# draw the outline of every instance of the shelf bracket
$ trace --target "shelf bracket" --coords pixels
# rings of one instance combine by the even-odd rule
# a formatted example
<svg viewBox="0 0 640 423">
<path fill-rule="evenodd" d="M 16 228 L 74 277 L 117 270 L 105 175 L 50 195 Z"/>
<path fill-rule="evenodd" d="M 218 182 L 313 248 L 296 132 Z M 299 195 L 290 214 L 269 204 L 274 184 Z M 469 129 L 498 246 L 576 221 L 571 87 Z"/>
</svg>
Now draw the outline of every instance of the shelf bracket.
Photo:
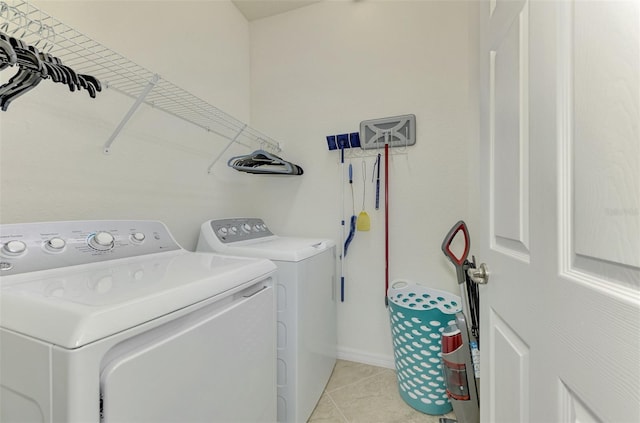
<svg viewBox="0 0 640 423">
<path fill-rule="evenodd" d="M 129 120 L 142 103 L 146 97 L 154 87 L 160 79 L 160 77 L 158 74 L 154 74 L 152 78 L 147 85 L 143 90 L 127 113 L 125 115 L 120 123 L 116 128 L 112 134 L 104 145 L 104 153 L 109 154 L 111 150 L 111 145 Z"/>
<path fill-rule="evenodd" d="M 244 124 L 244 125 L 234 137 L 218 155 L 207 169 L 207 173 L 210 175 L 213 167 L 225 153 L 230 147 L 238 138 L 240 136 L 247 126 L 247 124 Z"/>
</svg>

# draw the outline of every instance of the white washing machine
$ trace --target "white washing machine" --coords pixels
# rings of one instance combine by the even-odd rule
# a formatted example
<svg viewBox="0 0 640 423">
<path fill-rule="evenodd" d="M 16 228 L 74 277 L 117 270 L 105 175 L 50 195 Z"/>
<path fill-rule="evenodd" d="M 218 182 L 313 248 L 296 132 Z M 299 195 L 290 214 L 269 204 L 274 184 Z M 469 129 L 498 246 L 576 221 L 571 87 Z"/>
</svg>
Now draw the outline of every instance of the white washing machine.
<svg viewBox="0 0 640 423">
<path fill-rule="evenodd" d="M 271 422 L 276 420 L 276 338 L 273 278 L 276 268 L 272 262 L 262 259 L 235 258 L 209 253 L 193 253 L 180 248 L 162 223 L 150 221 L 82 221 L 0 225 L 0 422 L 137 422 Z"/>
<path fill-rule="evenodd" d="M 277 338 L 278 422 L 306 422 L 317 403 L 332 372 L 336 359 L 336 336 L 337 331 L 336 314 L 336 253 L 335 244 L 332 240 L 283 237 L 274 235 L 260 218 L 236 218 L 206 221 L 202 226 L 197 251 L 212 251 L 237 256 L 268 258 L 274 261 L 278 267 L 276 296 L 277 310 Z"/>
</svg>

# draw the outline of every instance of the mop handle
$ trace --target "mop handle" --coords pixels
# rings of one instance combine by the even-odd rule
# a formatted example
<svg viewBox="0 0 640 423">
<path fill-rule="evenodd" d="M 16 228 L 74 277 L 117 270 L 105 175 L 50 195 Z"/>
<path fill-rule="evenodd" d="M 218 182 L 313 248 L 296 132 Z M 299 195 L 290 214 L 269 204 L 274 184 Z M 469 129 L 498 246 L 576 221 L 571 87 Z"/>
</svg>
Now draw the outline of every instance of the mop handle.
<svg viewBox="0 0 640 423">
<path fill-rule="evenodd" d="M 385 143 L 385 294 L 384 292 L 385 300 L 385 306 L 388 307 L 388 299 L 387 295 L 389 284 L 389 210 L 389 196 L 388 169 L 388 151 L 389 147 L 388 143 Z"/>
</svg>

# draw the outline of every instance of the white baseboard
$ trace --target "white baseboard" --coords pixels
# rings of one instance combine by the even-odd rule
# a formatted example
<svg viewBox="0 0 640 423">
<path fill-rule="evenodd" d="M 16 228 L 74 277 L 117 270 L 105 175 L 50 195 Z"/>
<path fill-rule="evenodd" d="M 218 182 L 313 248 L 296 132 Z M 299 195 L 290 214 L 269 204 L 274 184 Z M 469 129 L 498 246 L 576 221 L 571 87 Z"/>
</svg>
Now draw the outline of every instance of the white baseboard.
<svg viewBox="0 0 640 423">
<path fill-rule="evenodd" d="M 352 361 L 365 364 L 393 369 L 395 369 L 395 364 L 394 359 L 392 356 L 373 354 L 359 350 L 352 349 L 338 346 L 337 353 L 337 358 L 343 360 Z"/>
</svg>

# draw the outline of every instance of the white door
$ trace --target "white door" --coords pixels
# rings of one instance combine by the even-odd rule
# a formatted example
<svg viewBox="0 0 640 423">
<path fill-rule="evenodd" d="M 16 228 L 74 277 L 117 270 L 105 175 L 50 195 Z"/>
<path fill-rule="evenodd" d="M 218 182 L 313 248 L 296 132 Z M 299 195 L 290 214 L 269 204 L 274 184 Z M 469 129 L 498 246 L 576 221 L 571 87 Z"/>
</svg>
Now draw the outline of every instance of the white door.
<svg viewBox="0 0 640 423">
<path fill-rule="evenodd" d="M 483 422 L 640 422 L 640 1 L 517 1 L 489 0 L 481 3 L 481 169 L 482 227 L 477 258 L 490 266 L 489 283 L 481 288 L 481 413 Z"/>
</svg>

